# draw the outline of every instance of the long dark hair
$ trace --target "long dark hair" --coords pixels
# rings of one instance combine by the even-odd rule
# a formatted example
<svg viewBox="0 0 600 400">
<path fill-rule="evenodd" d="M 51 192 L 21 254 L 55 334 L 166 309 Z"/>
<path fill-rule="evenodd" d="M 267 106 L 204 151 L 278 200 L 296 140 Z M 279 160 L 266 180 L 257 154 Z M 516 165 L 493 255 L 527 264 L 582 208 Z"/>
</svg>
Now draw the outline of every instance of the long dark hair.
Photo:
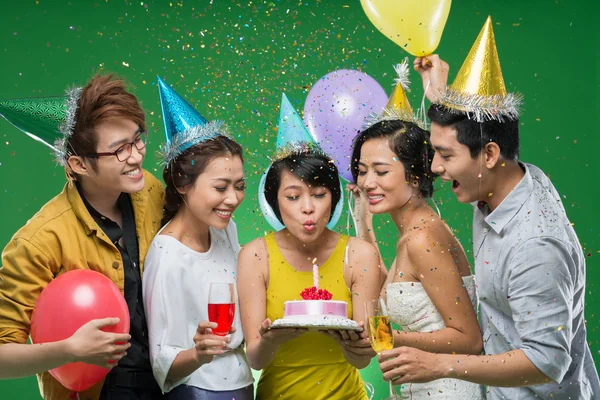
<svg viewBox="0 0 600 400">
<path fill-rule="evenodd" d="M 278 191 L 281 184 L 281 174 L 285 169 L 309 185 L 314 186 L 323 186 L 330 190 L 332 196 L 330 221 L 334 210 L 341 197 L 341 193 L 338 170 L 332 160 L 328 157 L 318 152 L 308 151 L 298 154 L 294 154 L 274 162 L 266 176 L 265 197 L 268 203 L 272 208 L 279 221 L 283 224 L 278 202 Z"/>
<path fill-rule="evenodd" d="M 169 163 L 163 170 L 163 179 L 166 185 L 166 195 L 161 224 L 163 226 L 174 217 L 183 202 L 181 195 L 177 189 L 193 184 L 197 178 L 206 168 L 209 163 L 215 158 L 229 155 L 233 157 L 238 156 L 243 160 L 243 152 L 241 146 L 236 142 L 225 136 L 221 135 L 211 139 L 197 144 L 184 151 L 184 152 Z"/>
<path fill-rule="evenodd" d="M 413 180 L 418 181 L 420 194 L 427 199 L 433 195 L 433 183 L 438 175 L 431 172 L 431 168 L 434 152 L 430 143 L 429 133 L 413 123 L 399 120 L 391 120 L 378 122 L 360 133 L 354 140 L 353 151 L 351 162 L 351 171 L 354 181 L 357 181 L 359 161 L 363 144 L 368 140 L 382 138 L 388 139 L 390 148 L 402 163 L 405 170 L 407 183 Z"/>
</svg>

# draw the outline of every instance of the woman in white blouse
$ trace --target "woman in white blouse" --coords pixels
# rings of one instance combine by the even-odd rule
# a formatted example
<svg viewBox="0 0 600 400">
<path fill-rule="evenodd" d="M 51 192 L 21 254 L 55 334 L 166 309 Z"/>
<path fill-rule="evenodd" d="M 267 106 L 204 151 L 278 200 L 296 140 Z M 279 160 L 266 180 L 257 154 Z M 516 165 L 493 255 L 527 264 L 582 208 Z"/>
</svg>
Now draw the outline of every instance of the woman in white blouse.
<svg viewBox="0 0 600 400">
<path fill-rule="evenodd" d="M 170 400 L 190 399 L 215 400 L 253 400 L 253 378 L 243 347 L 243 336 L 237 303 L 235 309 L 234 324 L 228 336 L 217 336 L 211 332 L 218 325 L 208 321 L 208 308 L 209 288 L 211 282 L 235 283 L 239 245 L 235 223 L 230 218 L 244 198 L 245 182 L 241 146 L 223 135 L 194 144 L 170 160 L 162 173 L 166 186 L 166 202 L 162 229 L 153 241 L 145 261 L 144 282 L 144 303 L 149 329 L 150 354 L 154 374 L 159 384 Z"/>
</svg>

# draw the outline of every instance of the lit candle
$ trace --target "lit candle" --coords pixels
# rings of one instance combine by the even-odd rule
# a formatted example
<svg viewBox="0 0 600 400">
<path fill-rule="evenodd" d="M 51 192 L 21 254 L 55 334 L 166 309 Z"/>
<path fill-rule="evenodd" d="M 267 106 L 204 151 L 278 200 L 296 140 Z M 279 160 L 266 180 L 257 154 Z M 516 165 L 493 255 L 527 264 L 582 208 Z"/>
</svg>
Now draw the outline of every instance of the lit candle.
<svg viewBox="0 0 600 400">
<path fill-rule="evenodd" d="M 312 262 L 313 264 L 313 283 L 314 287 L 319 288 L 318 266 L 317 264 L 316 266 L 316 258 L 314 258 Z"/>
</svg>

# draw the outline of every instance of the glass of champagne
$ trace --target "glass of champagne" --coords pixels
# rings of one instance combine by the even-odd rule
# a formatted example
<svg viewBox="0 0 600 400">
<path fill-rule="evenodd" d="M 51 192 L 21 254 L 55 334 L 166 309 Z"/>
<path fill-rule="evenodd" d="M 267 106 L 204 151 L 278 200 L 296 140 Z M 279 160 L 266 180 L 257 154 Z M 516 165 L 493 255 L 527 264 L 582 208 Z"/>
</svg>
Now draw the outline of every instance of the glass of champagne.
<svg viewBox="0 0 600 400">
<path fill-rule="evenodd" d="M 233 323 L 235 312 L 235 304 L 236 296 L 234 283 L 212 282 L 209 289 L 208 312 L 208 317 L 210 322 L 217 323 L 218 327 L 212 330 L 213 334 L 220 336 L 226 336 L 229 332 Z"/>
<path fill-rule="evenodd" d="M 370 340 L 371 346 L 378 355 L 383 351 L 393 349 L 394 343 L 393 331 L 391 326 L 391 322 L 388 315 L 385 300 L 381 297 L 371 301 L 365 302 L 365 314 L 368 320 L 367 328 Z M 395 394 L 393 386 L 391 381 L 389 381 L 389 386 L 390 396 L 385 400 L 402 400 L 399 396 Z"/>
</svg>

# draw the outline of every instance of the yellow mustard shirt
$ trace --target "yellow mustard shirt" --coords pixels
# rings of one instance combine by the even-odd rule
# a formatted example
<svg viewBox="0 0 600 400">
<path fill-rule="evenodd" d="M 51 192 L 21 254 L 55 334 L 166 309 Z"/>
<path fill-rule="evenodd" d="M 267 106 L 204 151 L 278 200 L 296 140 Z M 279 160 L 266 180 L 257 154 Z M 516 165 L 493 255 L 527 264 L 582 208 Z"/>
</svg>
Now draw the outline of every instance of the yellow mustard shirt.
<svg viewBox="0 0 600 400">
<path fill-rule="evenodd" d="M 272 361 L 262 372 L 257 388 L 257 400 L 283 399 L 300 400 L 343 400 L 358 400 L 367 399 L 363 382 L 357 369 L 346 361 L 339 345 L 332 338 L 316 332 L 308 332 L 281 345 Z M 300 294 L 303 289 L 314 286 L 312 272 L 297 271 L 286 261 L 277 244 L 273 232 L 265 237 L 269 258 L 269 283 L 266 295 L 267 317 L 272 321 L 283 317 L 284 302 L 288 300 L 301 300 Z M 344 265 L 345 251 L 348 240 L 347 235 L 341 235 L 337 245 L 329 259 L 319 267 L 320 287 L 328 290 L 333 296 L 332 300 L 346 301 L 348 305 L 348 316 L 352 319 L 352 296 L 344 279 Z"/>
<path fill-rule="evenodd" d="M 2 252 L 2 265 L 0 269 L 0 345 L 7 343 L 26 343 L 29 337 L 31 316 L 38 297 L 47 284 L 60 274 L 74 269 L 89 269 L 99 272 L 108 277 L 124 292 L 124 279 L 123 262 L 119 251 L 96 223 L 87 210 L 74 183 L 68 182 L 61 193 L 47 203 L 15 234 Z M 151 173 L 144 171 L 145 185 L 142 191 L 131 195 L 139 247 L 140 270 L 143 271 L 143 264 L 149 245 L 160 227 L 164 202 L 164 187 Z M 41 396 L 47 400 L 64 400 L 69 398 L 70 391 L 64 387 L 47 372 L 38 375 Z M 103 383 L 99 383 L 78 395 L 81 400 L 98 400 Z"/>
</svg>

